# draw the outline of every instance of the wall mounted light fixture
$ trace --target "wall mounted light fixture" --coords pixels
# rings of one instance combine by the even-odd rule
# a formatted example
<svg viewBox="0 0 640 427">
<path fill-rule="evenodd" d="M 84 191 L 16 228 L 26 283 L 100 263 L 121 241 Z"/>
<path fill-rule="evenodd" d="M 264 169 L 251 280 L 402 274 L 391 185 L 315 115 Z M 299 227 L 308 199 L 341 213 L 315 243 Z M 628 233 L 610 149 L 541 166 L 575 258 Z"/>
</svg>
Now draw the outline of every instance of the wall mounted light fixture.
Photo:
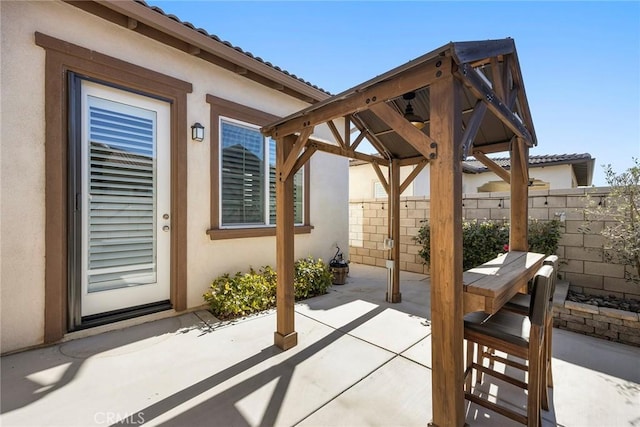
<svg viewBox="0 0 640 427">
<path fill-rule="evenodd" d="M 198 121 L 191 126 L 192 134 L 192 140 L 200 142 L 204 140 L 204 127 L 205 126 L 201 125 Z"/>
</svg>

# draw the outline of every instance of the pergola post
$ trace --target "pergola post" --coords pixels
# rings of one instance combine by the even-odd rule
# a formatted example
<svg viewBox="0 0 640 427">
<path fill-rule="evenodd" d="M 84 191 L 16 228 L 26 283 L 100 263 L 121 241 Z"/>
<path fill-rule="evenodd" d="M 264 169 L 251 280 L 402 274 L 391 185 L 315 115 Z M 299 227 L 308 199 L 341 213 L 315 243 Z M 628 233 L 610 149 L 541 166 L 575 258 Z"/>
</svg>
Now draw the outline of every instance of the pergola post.
<svg viewBox="0 0 640 427">
<path fill-rule="evenodd" d="M 510 221 L 510 234 L 509 249 L 516 251 L 528 251 L 528 159 L 529 157 L 528 148 L 521 138 L 516 138 L 511 145 L 510 153 L 511 175 L 511 181 L 510 190 L 511 198 Z"/>
<path fill-rule="evenodd" d="M 393 263 L 391 278 L 391 295 L 387 291 L 386 302 L 396 303 L 401 302 L 400 283 L 400 218 L 400 162 L 395 158 L 390 164 L 389 173 L 389 191 L 388 195 L 389 205 L 388 222 L 390 231 L 389 236 L 392 240 L 393 244 L 390 250 L 391 259 Z"/>
<path fill-rule="evenodd" d="M 430 136 L 437 144 L 437 158 L 430 160 L 430 187 L 431 207 L 430 211 L 431 253 L 430 273 L 431 277 L 432 383 L 432 402 L 433 416 L 432 425 L 461 427 L 465 422 L 463 380 L 463 340 L 462 221 L 462 173 L 461 160 L 462 156 L 461 137 L 461 86 L 458 80 L 451 76 L 445 76 L 430 86 Z M 450 62 L 442 66 L 452 66 Z"/>
<path fill-rule="evenodd" d="M 274 344 L 284 351 L 297 345 L 297 332 L 295 332 L 294 305 L 294 196 L 293 173 L 287 174 L 284 167 L 287 159 L 291 153 L 296 139 L 296 135 L 290 135 L 277 140 L 276 145 L 276 233 L 277 277 L 276 306 L 277 328 L 274 334 Z"/>
</svg>

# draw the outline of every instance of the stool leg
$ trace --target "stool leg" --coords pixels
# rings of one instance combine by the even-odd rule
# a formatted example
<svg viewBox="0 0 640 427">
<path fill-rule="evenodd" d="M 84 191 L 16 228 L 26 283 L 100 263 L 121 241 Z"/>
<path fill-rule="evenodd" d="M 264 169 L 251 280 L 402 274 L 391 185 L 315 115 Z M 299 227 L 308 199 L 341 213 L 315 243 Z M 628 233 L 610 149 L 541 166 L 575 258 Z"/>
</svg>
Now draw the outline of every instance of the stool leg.
<svg viewBox="0 0 640 427">
<path fill-rule="evenodd" d="M 553 388 L 552 362 L 552 343 L 553 321 L 553 317 L 551 312 L 550 314 L 550 318 L 545 331 L 546 336 L 545 338 L 546 342 L 547 358 L 547 386 Z"/>
<path fill-rule="evenodd" d="M 528 427 L 539 427 L 541 423 L 541 414 L 540 410 L 541 404 L 541 389 L 542 369 L 544 365 L 542 358 L 546 357 L 545 351 L 544 347 L 538 350 L 534 346 L 534 351 L 538 353 L 537 358 L 535 354 L 530 354 L 529 360 L 528 385 L 527 390 L 528 394 L 527 403 L 527 423 Z"/>
<path fill-rule="evenodd" d="M 467 341 L 466 368 L 465 373 L 466 373 L 465 384 L 465 391 L 471 393 L 472 385 L 473 367 L 472 367 L 474 360 L 474 353 L 476 345 L 472 341 L 468 340 Z"/>
</svg>

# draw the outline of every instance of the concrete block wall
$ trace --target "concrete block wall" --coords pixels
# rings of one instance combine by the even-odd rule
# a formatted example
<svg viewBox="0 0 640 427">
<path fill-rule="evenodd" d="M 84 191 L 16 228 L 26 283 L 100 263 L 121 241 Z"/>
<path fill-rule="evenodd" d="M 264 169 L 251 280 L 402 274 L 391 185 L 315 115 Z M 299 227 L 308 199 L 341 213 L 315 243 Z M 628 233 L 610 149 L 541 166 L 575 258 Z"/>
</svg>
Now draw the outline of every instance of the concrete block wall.
<svg viewBox="0 0 640 427">
<path fill-rule="evenodd" d="M 640 299 L 640 286 L 624 280 L 625 266 L 605 262 L 602 237 L 598 234 L 606 224 L 607 217 L 591 223 L 586 227 L 585 209 L 588 203 L 587 193 L 595 200 L 608 196 L 609 188 L 582 188 L 559 190 L 532 190 L 529 194 L 529 217 L 541 220 L 561 219 L 565 222 L 557 253 L 561 260 L 560 271 L 564 280 L 570 281 L 572 290 L 594 295 L 614 295 L 618 297 Z M 384 267 L 390 252 L 383 249 L 383 240 L 389 235 L 388 224 L 388 202 L 384 199 L 350 200 L 350 260 L 353 262 Z M 402 198 L 400 214 L 401 237 L 400 242 L 400 266 L 402 270 L 428 274 L 428 270 L 418 254 L 420 247 L 412 240 L 418 233 L 422 220 L 429 218 L 429 200 L 421 197 Z M 509 192 L 463 194 L 463 215 L 465 219 L 509 220 L 510 198 Z"/>
<path fill-rule="evenodd" d="M 640 346 L 640 321 L 638 313 L 624 311 L 611 308 L 599 307 L 587 304 L 570 301 L 565 301 L 561 306 L 554 306 L 554 326 L 560 328 L 583 334 L 636 346 Z"/>
</svg>

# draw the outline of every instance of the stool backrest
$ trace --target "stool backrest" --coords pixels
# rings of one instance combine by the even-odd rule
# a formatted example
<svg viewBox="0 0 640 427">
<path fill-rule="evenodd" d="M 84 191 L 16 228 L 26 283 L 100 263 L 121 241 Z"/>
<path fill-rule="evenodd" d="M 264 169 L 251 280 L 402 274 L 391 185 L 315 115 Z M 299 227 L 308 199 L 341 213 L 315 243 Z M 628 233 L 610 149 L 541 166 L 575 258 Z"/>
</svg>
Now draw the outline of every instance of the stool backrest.
<svg viewBox="0 0 640 427">
<path fill-rule="evenodd" d="M 551 285 L 550 293 L 549 297 L 550 301 L 553 301 L 553 296 L 554 296 L 557 279 L 558 267 L 559 257 L 556 255 L 550 255 L 543 260 L 543 265 L 549 265 L 553 267 L 554 272 L 551 279 L 552 284 Z"/>
<path fill-rule="evenodd" d="M 549 295 L 551 286 L 551 282 L 554 271 L 553 267 L 548 265 L 543 265 L 536 273 L 533 280 L 533 290 L 531 294 L 530 311 L 530 320 L 533 325 L 544 326 L 549 304 Z"/>
</svg>

